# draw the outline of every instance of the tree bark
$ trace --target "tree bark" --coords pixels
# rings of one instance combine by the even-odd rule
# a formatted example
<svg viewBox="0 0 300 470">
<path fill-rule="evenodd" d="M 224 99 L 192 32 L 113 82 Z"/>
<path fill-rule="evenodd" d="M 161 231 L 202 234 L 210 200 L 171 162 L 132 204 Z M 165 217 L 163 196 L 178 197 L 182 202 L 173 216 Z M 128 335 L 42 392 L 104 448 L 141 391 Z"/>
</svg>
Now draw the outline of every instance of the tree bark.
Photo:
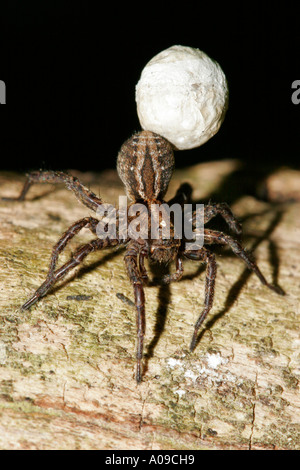
<svg viewBox="0 0 300 470">
<path fill-rule="evenodd" d="M 52 246 L 74 221 L 92 214 L 77 202 L 72 193 L 61 186 L 35 185 L 23 203 L 0 201 L 1 310 L 0 315 L 0 449 L 300 449 L 299 348 L 300 202 L 266 202 L 255 197 L 253 178 L 238 161 L 230 160 L 202 164 L 176 172 L 168 196 L 173 197 L 180 183 L 189 182 L 193 188 L 193 201 L 202 202 L 210 198 L 231 203 L 235 213 L 243 222 L 245 247 L 254 251 L 259 265 L 268 280 L 280 285 L 287 294 L 281 297 L 262 285 L 228 249 L 216 250 L 218 266 L 214 306 L 199 336 L 199 342 L 193 354 L 188 351 L 194 324 L 203 307 L 205 271 L 197 262 L 185 260 L 183 280 L 168 286 L 145 286 L 147 326 L 145 341 L 145 372 L 141 385 L 135 383 L 136 326 L 134 308 L 121 300 L 117 292 L 133 300 L 132 288 L 126 274 L 122 250 L 108 250 L 90 255 L 79 268 L 28 311 L 22 312 L 20 307 L 46 278 Z M 125 193 L 115 171 L 100 174 L 76 174 L 108 203 L 117 204 L 119 195 Z M 24 176 L 3 172 L 0 176 L 1 196 L 16 196 L 21 189 Z M 59 258 L 64 263 L 77 245 L 91 239 L 90 232 L 83 230 Z M 222 221 L 216 218 L 216 225 L 226 229 Z M 161 269 L 156 267 L 151 274 L 157 277 Z"/>
</svg>

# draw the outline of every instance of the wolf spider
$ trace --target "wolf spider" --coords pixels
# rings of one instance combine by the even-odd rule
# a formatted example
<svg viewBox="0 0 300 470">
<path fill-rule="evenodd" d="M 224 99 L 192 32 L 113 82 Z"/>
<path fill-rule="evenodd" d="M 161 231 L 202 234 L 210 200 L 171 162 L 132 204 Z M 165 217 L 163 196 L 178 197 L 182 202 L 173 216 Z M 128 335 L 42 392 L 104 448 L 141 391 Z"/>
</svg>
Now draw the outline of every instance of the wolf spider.
<svg viewBox="0 0 300 470">
<path fill-rule="evenodd" d="M 216 264 L 215 255 L 204 246 L 196 250 L 186 250 L 186 238 L 179 239 L 174 237 L 174 227 L 171 222 L 171 238 L 151 239 L 150 226 L 148 239 L 137 238 L 96 238 L 78 248 L 63 266 L 56 268 L 59 255 L 71 240 L 76 235 L 85 227 L 95 234 L 99 219 L 92 217 L 86 217 L 73 224 L 62 236 L 53 248 L 48 274 L 46 279 L 29 300 L 22 305 L 23 310 L 29 309 L 34 303 L 47 294 L 55 283 L 83 261 L 90 252 L 120 245 L 126 246 L 125 260 L 128 276 L 133 286 L 136 311 L 137 335 L 137 353 L 136 382 L 142 382 L 142 361 L 145 330 L 145 298 L 143 285 L 148 279 L 144 262 L 147 257 L 152 261 L 167 264 L 174 260 L 176 264 L 176 272 L 163 277 L 164 284 L 180 280 L 183 274 L 183 257 L 206 263 L 206 274 L 204 307 L 195 325 L 190 347 L 191 352 L 195 348 L 199 329 L 212 307 L 213 303 L 216 274 Z M 159 205 L 164 203 L 164 199 L 174 168 L 174 158 L 172 146 L 166 139 L 150 131 L 142 131 L 135 134 L 123 144 L 118 155 L 117 165 L 118 173 L 125 186 L 127 195 L 134 203 L 139 202 L 147 208 L 150 221 L 152 203 Z M 38 171 L 29 174 L 19 197 L 2 199 L 22 201 L 33 183 L 64 183 L 69 190 L 73 191 L 78 200 L 94 212 L 103 204 L 102 200 L 80 183 L 78 179 L 63 172 L 45 171 Z M 234 253 L 245 262 L 248 268 L 256 274 L 262 284 L 280 294 L 284 293 L 280 289 L 268 283 L 255 262 L 236 239 L 222 232 L 204 228 L 204 245 L 215 244 L 228 245 Z M 204 206 L 204 223 L 208 222 L 219 213 L 230 228 L 238 237 L 241 233 L 241 226 L 226 203 L 217 203 Z M 184 194 L 179 192 L 168 204 L 179 202 L 182 207 L 185 200 Z"/>
</svg>

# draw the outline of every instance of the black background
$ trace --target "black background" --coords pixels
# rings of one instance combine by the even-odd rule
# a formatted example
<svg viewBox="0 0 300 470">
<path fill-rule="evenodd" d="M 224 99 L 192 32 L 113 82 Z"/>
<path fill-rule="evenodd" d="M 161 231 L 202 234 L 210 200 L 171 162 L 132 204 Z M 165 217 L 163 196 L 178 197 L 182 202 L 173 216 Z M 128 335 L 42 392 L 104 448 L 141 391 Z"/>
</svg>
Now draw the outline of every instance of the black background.
<svg viewBox="0 0 300 470">
<path fill-rule="evenodd" d="M 76 169 L 97 171 L 115 167 L 117 153 L 123 141 L 139 128 L 135 104 L 135 87 L 144 66 L 158 52 L 177 43 L 199 48 L 219 62 L 229 81 L 230 103 L 225 120 L 218 134 L 200 148 L 176 153 L 177 167 L 213 159 L 238 158 L 257 166 L 268 162 L 299 167 L 299 141 L 300 107 L 292 103 L 292 82 L 300 78 L 300 18 L 294 4 L 277 5 L 272 2 L 262 2 L 257 6 L 239 2 L 209 3 L 198 1 L 173 2 L 119 3 L 47 1 L 29 2 L 11 0 L 1 6 L 0 29 L 0 79 L 6 81 L 7 105 L 0 108 L 0 168 L 21 171 L 32 169 Z"/>
</svg>

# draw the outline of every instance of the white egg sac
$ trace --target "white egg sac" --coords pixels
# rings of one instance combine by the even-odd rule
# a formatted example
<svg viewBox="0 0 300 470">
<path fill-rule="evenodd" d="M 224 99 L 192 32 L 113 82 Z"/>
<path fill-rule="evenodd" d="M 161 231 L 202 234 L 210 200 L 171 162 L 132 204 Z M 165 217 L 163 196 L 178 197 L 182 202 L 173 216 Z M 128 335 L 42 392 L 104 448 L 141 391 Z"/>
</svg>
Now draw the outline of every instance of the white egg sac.
<svg viewBox="0 0 300 470">
<path fill-rule="evenodd" d="M 139 81 L 136 87 L 136 95 L 137 111 L 141 126 L 145 130 L 149 130 L 161 135 L 174 145 L 176 149 L 181 150 L 198 147 L 210 139 L 219 129 L 224 119 L 228 103 L 228 88 L 225 75 L 218 63 L 213 60 L 200 50 L 185 46 L 175 45 L 161 52 L 150 60 L 143 70 Z"/>
</svg>

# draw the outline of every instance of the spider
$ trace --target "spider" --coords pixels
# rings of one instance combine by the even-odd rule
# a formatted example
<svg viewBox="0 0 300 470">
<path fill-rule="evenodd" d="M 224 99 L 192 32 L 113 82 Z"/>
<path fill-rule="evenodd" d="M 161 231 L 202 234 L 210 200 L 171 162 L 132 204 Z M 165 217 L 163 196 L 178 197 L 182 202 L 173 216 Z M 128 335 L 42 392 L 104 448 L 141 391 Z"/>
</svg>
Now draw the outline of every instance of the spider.
<svg viewBox="0 0 300 470">
<path fill-rule="evenodd" d="M 199 329 L 211 309 L 213 304 L 216 274 L 217 269 L 215 255 L 204 246 L 195 250 L 187 250 L 185 237 L 175 238 L 174 224 L 171 222 L 170 238 L 165 238 L 161 235 L 155 239 L 151 238 L 151 209 L 153 202 L 158 206 L 165 203 L 164 199 L 174 168 L 173 146 L 164 138 L 150 131 L 142 131 L 135 134 L 123 144 L 118 155 L 117 164 L 118 173 L 125 186 L 126 192 L 132 204 L 139 203 L 148 210 L 149 234 L 148 238 L 114 237 L 94 238 L 90 242 L 79 247 L 64 265 L 57 268 L 58 257 L 73 237 L 79 233 L 82 228 L 88 228 L 95 236 L 99 219 L 92 217 L 85 217 L 72 224 L 53 247 L 49 270 L 46 279 L 29 300 L 24 303 L 22 310 L 28 309 L 49 292 L 55 283 L 83 261 L 90 252 L 121 245 L 127 247 L 124 258 L 128 276 L 133 286 L 136 312 L 137 336 L 136 381 L 141 383 L 143 372 L 142 364 L 145 329 L 145 304 L 144 285 L 149 280 L 144 262 L 148 257 L 150 261 L 166 264 L 175 261 L 176 271 L 163 277 L 162 282 L 167 283 L 181 280 L 183 273 L 183 258 L 198 261 L 206 264 L 205 296 L 204 307 L 195 325 L 190 346 L 191 352 L 195 349 Z M 30 172 L 19 197 L 2 199 L 23 201 L 31 185 L 35 183 L 64 183 L 69 190 L 73 191 L 78 200 L 94 212 L 100 207 L 103 201 L 87 188 L 75 177 L 63 172 L 47 171 Z M 204 228 L 204 245 L 218 244 L 229 246 L 235 255 L 242 259 L 250 270 L 254 272 L 263 284 L 279 294 L 283 294 L 280 288 L 268 283 L 256 263 L 236 238 L 219 231 Z M 204 220 L 205 224 L 219 213 L 238 238 L 241 234 L 241 226 L 226 203 L 211 203 L 204 206 Z M 166 204 L 177 202 L 182 206 L 186 200 L 185 193 L 178 190 L 177 195 Z M 132 216 L 127 220 L 133 220 Z"/>
</svg>

